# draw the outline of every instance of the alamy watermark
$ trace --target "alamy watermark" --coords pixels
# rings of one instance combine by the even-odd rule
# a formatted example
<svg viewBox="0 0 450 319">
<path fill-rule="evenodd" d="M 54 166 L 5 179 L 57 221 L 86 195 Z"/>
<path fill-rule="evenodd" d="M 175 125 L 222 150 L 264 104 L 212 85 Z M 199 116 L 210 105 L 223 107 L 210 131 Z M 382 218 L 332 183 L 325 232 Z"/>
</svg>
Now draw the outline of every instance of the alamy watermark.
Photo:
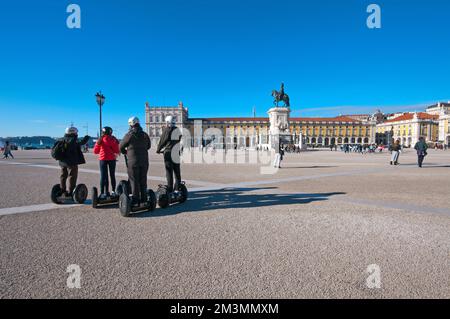
<svg viewBox="0 0 450 319">
<path fill-rule="evenodd" d="M 369 29 L 380 29 L 382 25 L 381 22 L 381 7 L 377 4 L 370 4 L 367 8 L 367 13 L 371 14 L 368 16 L 366 24 Z"/>
<path fill-rule="evenodd" d="M 81 267 L 76 264 L 72 264 L 67 267 L 66 272 L 70 274 L 69 275 L 66 281 L 66 284 L 69 289 L 80 289 L 81 287 Z"/>
<path fill-rule="evenodd" d="M 81 9 L 79 5 L 77 4 L 70 4 L 67 6 L 66 13 L 70 13 L 66 20 L 66 22 L 67 28 L 72 29 L 81 29 Z"/>
<path fill-rule="evenodd" d="M 366 271 L 369 275 L 366 279 L 366 284 L 367 288 L 372 289 L 381 289 L 381 269 L 379 265 L 375 264 L 372 264 L 367 267 Z"/>
</svg>

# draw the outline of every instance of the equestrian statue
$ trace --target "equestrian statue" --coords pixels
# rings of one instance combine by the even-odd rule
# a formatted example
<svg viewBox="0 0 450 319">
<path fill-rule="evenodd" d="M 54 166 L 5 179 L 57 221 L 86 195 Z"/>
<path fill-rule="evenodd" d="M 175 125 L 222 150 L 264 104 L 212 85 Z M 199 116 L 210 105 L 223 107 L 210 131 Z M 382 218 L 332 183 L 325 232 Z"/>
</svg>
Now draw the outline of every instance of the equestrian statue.
<svg viewBox="0 0 450 319">
<path fill-rule="evenodd" d="M 279 106 L 279 102 L 284 102 L 285 107 L 291 108 L 290 107 L 290 101 L 289 97 L 284 91 L 284 82 L 283 84 L 282 82 L 280 91 L 274 90 L 272 92 L 272 97 L 274 97 L 274 104 L 277 108 Z"/>
</svg>

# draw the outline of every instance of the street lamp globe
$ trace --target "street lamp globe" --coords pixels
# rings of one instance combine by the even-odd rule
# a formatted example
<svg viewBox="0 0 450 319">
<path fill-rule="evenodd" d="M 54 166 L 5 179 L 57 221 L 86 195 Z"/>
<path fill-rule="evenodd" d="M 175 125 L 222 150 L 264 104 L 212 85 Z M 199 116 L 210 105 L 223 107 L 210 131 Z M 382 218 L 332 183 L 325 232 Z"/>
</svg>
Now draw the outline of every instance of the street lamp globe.
<svg viewBox="0 0 450 319">
<path fill-rule="evenodd" d="M 104 103 L 105 101 L 105 97 L 101 92 L 101 91 L 97 93 L 96 93 L 95 97 L 96 97 L 97 104 L 101 107 Z"/>
<path fill-rule="evenodd" d="M 102 107 L 105 101 L 105 97 L 101 92 L 97 92 L 95 96 L 96 98 L 97 103 L 99 107 L 99 135 L 97 136 L 101 137 L 102 133 Z"/>
</svg>

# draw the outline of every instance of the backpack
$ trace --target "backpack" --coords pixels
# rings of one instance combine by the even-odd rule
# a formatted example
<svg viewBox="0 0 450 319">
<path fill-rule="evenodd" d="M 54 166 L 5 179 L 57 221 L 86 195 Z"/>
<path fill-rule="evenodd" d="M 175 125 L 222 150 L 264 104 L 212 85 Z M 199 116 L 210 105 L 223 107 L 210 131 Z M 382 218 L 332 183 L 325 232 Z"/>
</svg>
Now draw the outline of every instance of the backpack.
<svg viewBox="0 0 450 319">
<path fill-rule="evenodd" d="M 66 145 L 65 141 L 64 140 L 56 141 L 51 151 L 51 156 L 56 160 L 60 161 L 65 159 Z"/>
</svg>

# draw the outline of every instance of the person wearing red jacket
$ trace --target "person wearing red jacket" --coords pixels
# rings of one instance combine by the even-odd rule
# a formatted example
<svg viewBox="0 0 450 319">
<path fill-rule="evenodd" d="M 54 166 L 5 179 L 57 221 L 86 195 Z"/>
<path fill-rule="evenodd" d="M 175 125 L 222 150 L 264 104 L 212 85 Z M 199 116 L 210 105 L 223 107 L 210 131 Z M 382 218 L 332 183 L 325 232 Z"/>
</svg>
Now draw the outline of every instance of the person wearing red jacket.
<svg viewBox="0 0 450 319">
<path fill-rule="evenodd" d="M 102 137 L 98 139 L 95 145 L 94 150 L 94 154 L 99 155 L 100 175 L 100 187 L 101 195 L 98 197 L 101 199 L 105 199 L 110 196 L 113 197 L 117 195 L 115 194 L 116 184 L 115 174 L 116 162 L 116 158 L 120 153 L 118 140 L 112 135 L 113 131 L 111 127 L 104 127 L 102 130 Z M 111 180 L 112 191 L 111 196 L 109 191 L 108 168 Z"/>
</svg>

